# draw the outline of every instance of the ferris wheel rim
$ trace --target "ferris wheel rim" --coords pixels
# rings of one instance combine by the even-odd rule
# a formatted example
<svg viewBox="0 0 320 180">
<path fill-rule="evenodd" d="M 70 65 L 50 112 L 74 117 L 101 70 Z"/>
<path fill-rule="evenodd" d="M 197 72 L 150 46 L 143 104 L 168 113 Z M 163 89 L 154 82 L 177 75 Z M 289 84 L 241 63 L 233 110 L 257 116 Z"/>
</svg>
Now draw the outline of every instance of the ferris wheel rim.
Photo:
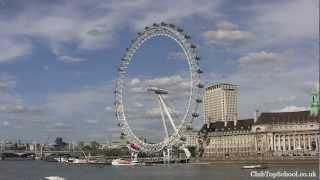
<svg viewBox="0 0 320 180">
<path fill-rule="evenodd" d="M 169 145 L 173 145 L 179 141 L 180 136 L 179 134 L 181 130 L 186 123 L 186 119 L 190 116 L 191 106 L 193 106 L 193 112 L 197 110 L 196 102 L 192 102 L 195 98 L 197 91 L 200 91 L 196 88 L 200 88 L 200 73 L 197 71 L 200 70 L 198 63 L 197 54 L 195 51 L 195 45 L 190 42 L 190 37 L 179 28 L 177 28 L 173 25 L 163 25 L 161 22 L 161 25 L 154 24 L 152 27 L 146 27 L 144 31 L 137 36 L 132 42 L 130 47 L 126 51 L 125 55 L 122 59 L 122 63 L 118 70 L 118 78 L 116 82 L 115 98 L 116 100 L 115 107 L 116 105 L 116 116 L 121 124 L 121 129 L 126 133 L 124 134 L 128 136 L 129 142 L 139 144 L 142 150 L 149 152 L 156 152 L 160 150 Z M 188 68 L 190 76 L 190 92 L 187 105 L 185 114 L 180 123 L 178 127 L 177 126 L 178 131 L 170 135 L 170 137 L 158 143 L 154 144 L 145 143 L 134 134 L 132 130 L 127 121 L 125 113 L 125 108 L 123 102 L 123 89 L 124 79 L 126 74 L 126 70 L 132 59 L 137 50 L 147 41 L 152 38 L 158 37 L 159 36 L 165 36 L 173 40 L 178 43 L 180 47 L 183 51 L 185 56 L 188 63 Z M 199 87 L 196 86 L 198 82 Z"/>
</svg>

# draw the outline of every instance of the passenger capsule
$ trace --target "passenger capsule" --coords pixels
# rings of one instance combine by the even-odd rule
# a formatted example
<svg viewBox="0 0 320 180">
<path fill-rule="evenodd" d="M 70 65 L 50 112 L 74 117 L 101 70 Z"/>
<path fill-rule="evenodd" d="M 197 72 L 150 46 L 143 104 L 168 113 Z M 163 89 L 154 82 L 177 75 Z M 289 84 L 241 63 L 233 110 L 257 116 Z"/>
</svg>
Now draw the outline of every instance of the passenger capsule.
<svg viewBox="0 0 320 180">
<path fill-rule="evenodd" d="M 169 27 L 174 28 L 175 28 L 175 25 L 173 24 L 169 24 Z"/>
<path fill-rule="evenodd" d="M 161 22 L 161 26 L 167 26 L 167 24 L 163 22 Z"/>
<path fill-rule="evenodd" d="M 120 72 L 124 72 L 125 71 L 124 67 L 119 67 L 118 70 Z"/>
<path fill-rule="evenodd" d="M 198 88 L 204 88 L 204 85 L 200 83 L 198 84 Z"/>
<path fill-rule="evenodd" d="M 179 28 L 177 28 L 178 33 L 179 32 L 183 32 L 183 29 Z"/>
<path fill-rule="evenodd" d="M 199 117 L 199 114 L 197 113 L 193 113 L 192 116 L 195 117 Z"/>
<path fill-rule="evenodd" d="M 204 72 L 200 69 L 198 69 L 197 72 L 198 74 L 202 74 Z"/>
<path fill-rule="evenodd" d="M 194 49 L 196 48 L 196 45 L 192 44 L 189 46 Z"/>
</svg>

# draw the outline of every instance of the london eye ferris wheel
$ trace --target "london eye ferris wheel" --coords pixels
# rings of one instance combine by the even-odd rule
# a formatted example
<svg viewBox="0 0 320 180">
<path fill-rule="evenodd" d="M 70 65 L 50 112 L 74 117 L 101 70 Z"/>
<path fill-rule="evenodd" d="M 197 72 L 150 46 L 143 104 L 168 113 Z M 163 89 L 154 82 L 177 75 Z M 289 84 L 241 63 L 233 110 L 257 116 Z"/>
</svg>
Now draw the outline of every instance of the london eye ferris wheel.
<svg viewBox="0 0 320 180">
<path fill-rule="evenodd" d="M 191 42 L 191 38 L 183 29 L 178 27 L 173 24 L 168 24 L 163 22 L 159 24 L 154 24 L 151 26 L 145 27 L 144 31 L 138 33 L 137 37 L 133 40 L 122 57 L 120 65 L 117 70 L 118 72 L 118 76 L 115 89 L 115 107 L 116 117 L 119 122 L 118 124 L 122 131 L 122 135 L 126 138 L 129 143 L 133 145 L 137 150 L 148 153 L 154 153 L 175 146 L 184 146 L 184 142 L 186 139 L 183 133 L 184 129 L 191 125 L 194 120 L 199 117 L 199 106 L 202 101 L 201 90 L 204 87 L 200 80 L 200 75 L 202 71 L 199 67 L 200 56 L 197 52 L 197 46 Z M 162 141 L 154 144 L 148 143 L 139 138 L 133 131 L 129 125 L 125 111 L 126 107 L 123 101 L 124 97 L 125 79 L 127 75 L 127 71 L 130 66 L 130 62 L 137 51 L 142 45 L 150 39 L 160 37 L 160 36 L 169 38 L 178 44 L 182 50 L 188 65 L 188 71 L 190 78 L 189 77 L 188 98 L 187 105 L 185 113 L 179 124 L 176 125 L 168 107 L 163 97 L 166 94 L 171 94 L 168 90 L 155 87 L 149 87 L 145 90 L 154 94 L 158 98 L 162 121 L 162 122 L 166 136 Z M 173 129 L 173 133 L 169 134 L 167 129 L 166 120 L 168 120 Z"/>
</svg>

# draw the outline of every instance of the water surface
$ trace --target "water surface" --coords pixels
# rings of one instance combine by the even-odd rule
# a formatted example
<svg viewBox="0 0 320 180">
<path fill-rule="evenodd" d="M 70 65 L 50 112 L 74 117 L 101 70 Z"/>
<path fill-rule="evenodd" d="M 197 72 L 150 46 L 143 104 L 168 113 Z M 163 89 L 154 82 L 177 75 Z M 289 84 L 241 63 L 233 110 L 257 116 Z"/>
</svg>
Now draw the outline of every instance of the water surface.
<svg viewBox="0 0 320 180">
<path fill-rule="evenodd" d="M 125 167 L 105 166 L 79 165 L 66 165 L 57 163 L 53 163 L 41 161 L 0 161 L 0 180 L 44 180 L 44 177 L 53 176 L 58 176 L 63 177 L 67 180 L 152 180 L 213 180 L 234 180 L 263 179 L 273 179 L 271 178 L 254 178 L 250 176 L 251 170 L 245 170 L 241 169 L 242 165 L 240 164 L 213 164 L 209 165 L 177 164 L 166 165 L 146 166 Z M 301 172 L 310 172 L 318 170 L 317 164 L 276 164 L 274 165 L 270 165 L 266 170 L 270 172 L 283 171 L 292 172 L 296 171 Z M 316 177 L 310 178 L 303 178 L 275 178 L 278 179 L 317 179 Z"/>
</svg>

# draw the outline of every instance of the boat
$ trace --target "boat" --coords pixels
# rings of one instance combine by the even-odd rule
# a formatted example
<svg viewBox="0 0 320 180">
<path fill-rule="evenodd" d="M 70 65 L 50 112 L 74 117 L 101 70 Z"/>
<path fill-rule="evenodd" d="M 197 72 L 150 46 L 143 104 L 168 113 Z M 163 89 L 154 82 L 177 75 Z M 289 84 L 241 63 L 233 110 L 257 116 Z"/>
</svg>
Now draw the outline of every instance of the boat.
<svg viewBox="0 0 320 180">
<path fill-rule="evenodd" d="M 54 157 L 56 158 L 52 158 L 57 162 L 64 163 L 68 162 L 68 158 L 62 157 Z"/>
<path fill-rule="evenodd" d="M 65 180 L 65 178 L 57 176 L 47 176 L 49 177 L 45 177 L 45 179 L 50 180 Z"/>
<path fill-rule="evenodd" d="M 267 167 L 268 166 L 261 165 L 255 164 L 257 165 L 248 165 L 242 166 L 242 169 L 266 169 Z"/>
<path fill-rule="evenodd" d="M 76 164 L 87 164 L 88 162 L 88 160 L 86 159 L 73 158 L 69 158 L 68 161 L 69 163 Z"/>
<path fill-rule="evenodd" d="M 126 160 L 119 158 L 120 159 L 116 159 L 112 160 L 111 164 L 115 166 L 129 166 L 138 165 L 139 163 L 138 161 L 134 160 Z"/>
<path fill-rule="evenodd" d="M 83 152 L 84 158 L 77 158 L 79 157 L 74 158 L 72 157 L 67 160 L 68 163 L 77 164 L 97 164 L 97 160 L 93 160 L 91 159 L 91 155 L 89 151 L 89 156 L 86 155 L 84 151 Z"/>
</svg>

